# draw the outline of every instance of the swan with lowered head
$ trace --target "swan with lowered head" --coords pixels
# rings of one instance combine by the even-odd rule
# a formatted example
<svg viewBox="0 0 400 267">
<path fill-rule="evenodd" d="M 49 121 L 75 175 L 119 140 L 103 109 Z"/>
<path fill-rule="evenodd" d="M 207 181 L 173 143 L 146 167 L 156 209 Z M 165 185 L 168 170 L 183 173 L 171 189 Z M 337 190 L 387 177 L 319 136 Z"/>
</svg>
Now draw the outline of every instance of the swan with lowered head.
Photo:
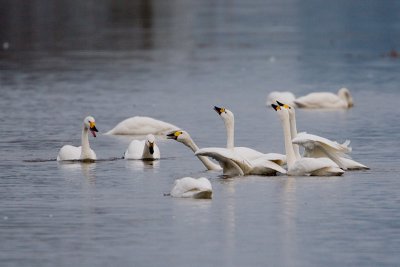
<svg viewBox="0 0 400 267">
<path fill-rule="evenodd" d="M 168 139 L 172 139 L 184 144 L 184 145 L 188 147 L 194 152 L 196 152 L 199 148 L 196 144 L 191 137 L 188 132 L 181 130 L 177 130 L 171 132 L 166 135 Z M 208 170 L 222 170 L 222 168 L 218 165 L 212 162 L 211 160 L 204 156 L 197 156 L 199 159 L 204 165 Z"/>
<path fill-rule="evenodd" d="M 272 106 L 277 113 L 281 122 L 283 128 L 285 148 L 286 152 L 287 160 L 287 165 L 288 169 L 287 174 L 291 176 L 302 176 L 306 175 L 319 176 L 338 176 L 343 174 L 344 172 L 338 165 L 328 158 L 297 158 L 293 148 L 292 140 L 290 130 L 289 113 L 287 109 L 283 109 L 278 105 L 272 104 Z"/>
<path fill-rule="evenodd" d="M 95 138 L 98 131 L 96 127 L 95 119 L 91 116 L 89 116 L 84 119 L 81 140 L 81 146 L 77 147 L 69 145 L 64 145 L 60 150 L 57 157 L 57 161 L 80 160 L 96 160 L 96 155 L 94 151 L 90 148 L 88 134 L 89 130 L 92 134 Z"/>
<path fill-rule="evenodd" d="M 282 108 L 287 109 L 289 113 L 290 125 L 290 129 L 292 140 L 293 145 L 296 156 L 296 159 L 300 157 L 299 149 L 299 145 L 303 146 L 305 149 L 304 157 L 309 157 L 316 158 L 323 157 L 327 157 L 334 161 L 338 166 L 344 170 L 352 170 L 369 169 L 368 167 L 351 159 L 351 157 L 346 153 L 350 153 L 353 149 L 349 147 L 350 141 L 348 140 L 342 144 L 330 140 L 316 135 L 310 134 L 303 132 L 299 134 L 297 132 L 296 118 L 295 109 L 286 104 L 277 101 L 278 105 Z"/>
<path fill-rule="evenodd" d="M 155 139 L 154 135 L 150 134 L 146 135 L 146 140 L 133 140 L 129 145 L 124 155 L 125 160 L 126 159 L 141 160 L 156 160 L 160 159 L 160 151 L 156 143 L 155 144 Z"/>
<path fill-rule="evenodd" d="M 322 108 L 341 109 L 345 109 L 353 107 L 353 100 L 349 90 L 346 88 L 340 88 L 337 94 L 335 94 L 328 92 L 315 92 L 298 98 L 293 101 L 295 105 L 300 108 Z"/>
<path fill-rule="evenodd" d="M 175 125 L 148 117 L 136 116 L 124 120 L 119 123 L 112 129 L 105 134 L 110 135 L 145 135 L 149 134 L 158 135 L 163 135 L 170 131 L 179 129 Z"/>
<path fill-rule="evenodd" d="M 175 182 L 170 194 L 173 197 L 189 198 L 202 199 L 212 199 L 212 187 L 210 182 L 207 178 L 203 177 L 197 179 L 190 177 L 185 177 L 180 179 L 175 180 Z"/>
</svg>

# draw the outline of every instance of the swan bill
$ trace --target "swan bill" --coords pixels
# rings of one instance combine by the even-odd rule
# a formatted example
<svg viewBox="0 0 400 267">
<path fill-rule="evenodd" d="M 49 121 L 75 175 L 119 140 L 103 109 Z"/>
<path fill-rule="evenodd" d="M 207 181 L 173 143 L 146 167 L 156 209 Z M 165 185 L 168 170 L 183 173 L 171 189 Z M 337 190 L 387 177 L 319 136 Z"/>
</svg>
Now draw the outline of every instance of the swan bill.
<svg viewBox="0 0 400 267">
<path fill-rule="evenodd" d="M 153 156 L 154 152 L 154 143 L 153 142 L 149 142 L 149 150 L 150 154 L 152 154 Z"/>
<path fill-rule="evenodd" d="M 96 137 L 96 132 L 98 132 L 97 127 L 96 129 L 95 123 L 92 123 L 91 121 L 90 126 L 90 132 L 92 133 L 93 137 Z"/>
<path fill-rule="evenodd" d="M 279 106 L 287 109 L 291 109 L 291 108 L 288 104 L 284 104 L 280 102 L 277 100 L 276 101 L 276 102 Z"/>
<path fill-rule="evenodd" d="M 166 135 L 168 140 L 169 139 L 177 140 L 178 136 L 182 134 L 184 132 L 180 131 L 173 131 L 171 132 Z"/>
<path fill-rule="evenodd" d="M 280 106 L 273 104 L 271 104 L 271 105 L 275 111 L 281 110 Z"/>
<path fill-rule="evenodd" d="M 220 115 L 221 115 L 221 113 L 225 112 L 225 108 L 220 108 L 216 106 L 214 106 L 214 110 Z"/>
</svg>

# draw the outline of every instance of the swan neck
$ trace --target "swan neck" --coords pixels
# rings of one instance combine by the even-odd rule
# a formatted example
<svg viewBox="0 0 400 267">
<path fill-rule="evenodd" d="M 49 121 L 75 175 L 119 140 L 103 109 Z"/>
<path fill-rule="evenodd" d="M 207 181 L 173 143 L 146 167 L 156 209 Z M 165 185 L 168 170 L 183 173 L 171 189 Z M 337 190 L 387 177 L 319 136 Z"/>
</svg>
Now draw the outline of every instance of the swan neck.
<svg viewBox="0 0 400 267">
<path fill-rule="evenodd" d="M 199 148 L 192 139 L 190 139 L 186 142 L 183 143 L 190 148 L 193 152 L 196 152 Z"/>
<path fill-rule="evenodd" d="M 90 149 L 88 133 L 88 128 L 84 126 L 82 131 L 81 144 L 81 154 L 80 158 L 83 159 L 85 159 L 90 158 L 91 154 L 91 149 Z"/>
<path fill-rule="evenodd" d="M 208 157 L 197 155 L 198 158 L 208 170 L 217 170 L 219 169 L 219 165 L 216 164 L 211 161 Z M 190 148 L 193 152 L 196 152 L 199 148 L 196 144 L 192 139 L 190 139 L 186 142 L 183 143 Z"/>
<path fill-rule="evenodd" d="M 296 118 L 295 114 L 290 113 L 290 127 L 291 139 L 294 139 L 296 136 L 297 138 L 297 129 Z M 301 158 L 300 152 L 299 149 L 299 145 L 295 144 L 292 143 L 293 148 L 295 156 L 297 160 Z"/>
<path fill-rule="evenodd" d="M 144 141 L 143 151 L 142 155 L 142 159 L 146 159 L 153 158 L 153 156 L 150 152 L 149 146 L 148 146 L 146 141 Z"/>
<path fill-rule="evenodd" d="M 286 118 L 285 117 L 282 121 L 282 125 L 283 129 L 284 137 L 285 148 L 287 160 L 288 169 L 290 169 L 294 164 L 296 160 L 295 154 L 293 148 L 292 140 L 291 138 L 289 120 Z"/>
<path fill-rule="evenodd" d="M 227 134 L 227 149 L 233 149 L 234 147 L 234 121 L 226 121 L 225 123 Z"/>
</svg>

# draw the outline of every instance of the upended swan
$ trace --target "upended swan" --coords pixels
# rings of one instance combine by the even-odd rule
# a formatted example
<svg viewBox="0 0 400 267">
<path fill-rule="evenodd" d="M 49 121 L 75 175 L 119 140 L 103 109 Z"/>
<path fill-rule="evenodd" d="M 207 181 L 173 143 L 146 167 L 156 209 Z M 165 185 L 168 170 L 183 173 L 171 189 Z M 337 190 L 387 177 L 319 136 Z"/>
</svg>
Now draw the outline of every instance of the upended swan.
<svg viewBox="0 0 400 267">
<path fill-rule="evenodd" d="M 346 88 L 340 88 L 337 94 L 335 94 L 328 92 L 319 92 L 311 93 L 307 95 L 300 97 L 294 100 L 297 107 L 302 108 L 320 108 L 345 109 L 353 107 L 353 100 L 349 90 Z"/>
<path fill-rule="evenodd" d="M 141 160 L 155 160 L 160 159 L 160 151 L 156 143 L 155 144 L 155 139 L 154 135 L 150 134 L 146 135 L 146 140 L 133 140 L 129 145 L 126 151 L 125 150 L 124 159 Z"/>
<path fill-rule="evenodd" d="M 328 158 L 297 158 L 293 148 L 292 140 L 290 130 L 289 113 L 287 109 L 283 109 L 278 105 L 272 104 L 272 106 L 277 113 L 280 119 L 282 125 L 284 136 L 285 149 L 287 158 L 287 165 L 288 169 L 287 174 L 293 176 L 302 176 L 306 175 L 321 176 L 338 176 L 343 174 L 344 172 L 338 165 Z"/>
<path fill-rule="evenodd" d="M 296 98 L 294 94 L 290 92 L 279 92 L 275 91 L 270 93 L 267 98 L 266 105 L 269 106 L 277 101 L 288 104 L 293 107 L 304 108 L 316 108 L 321 109 L 325 108 L 330 109 L 345 109 L 353 107 L 354 104 L 350 91 L 346 88 L 339 89 L 337 94 L 329 92 L 314 92 L 298 98 Z"/>
<path fill-rule="evenodd" d="M 57 157 L 57 161 L 81 160 L 96 160 L 96 155 L 94 151 L 90 148 L 88 134 L 89 130 L 92 134 L 95 138 L 98 131 L 96 127 L 95 119 L 91 116 L 89 116 L 84 119 L 81 140 L 81 146 L 77 147 L 69 145 L 64 145 L 60 150 Z"/>
<path fill-rule="evenodd" d="M 224 108 L 213 107 L 222 118 L 225 124 L 227 131 L 227 147 L 225 148 L 212 147 L 208 148 L 204 148 L 197 150 L 195 154 L 198 155 L 207 156 L 217 160 L 223 169 L 223 174 L 229 176 L 254 175 L 276 175 L 277 172 L 286 173 L 286 170 L 282 168 L 279 164 L 282 164 L 286 161 L 285 156 L 275 153 L 265 154 L 246 147 L 234 147 L 234 116 L 232 112 Z"/>
<path fill-rule="evenodd" d="M 368 167 L 362 164 L 351 159 L 352 158 L 348 155 L 353 149 L 349 147 L 350 141 L 348 140 L 341 144 L 319 136 L 303 132 L 298 134 L 297 132 L 296 117 L 295 108 L 277 101 L 277 104 L 282 108 L 287 109 L 289 113 L 290 125 L 290 129 L 294 151 L 296 155 L 296 159 L 300 157 L 299 149 L 299 145 L 303 146 L 305 150 L 304 156 L 314 158 L 327 157 L 334 161 L 338 166 L 344 170 L 352 170 L 369 169 Z"/>
<path fill-rule="evenodd" d="M 166 135 L 168 139 L 172 139 L 177 141 L 183 144 L 188 147 L 194 152 L 196 152 L 199 148 L 196 144 L 192 139 L 188 132 L 181 130 L 177 130 L 171 132 Z M 204 165 L 208 170 L 222 170 L 222 168 L 218 165 L 212 162 L 211 160 L 204 156 L 202 156 L 196 155 L 199 159 Z"/>
<path fill-rule="evenodd" d="M 212 187 L 210 182 L 207 178 L 203 177 L 197 179 L 190 177 L 185 177 L 180 179 L 175 180 L 175 182 L 170 194 L 173 197 L 187 198 L 204 199 L 212 199 Z"/>
<path fill-rule="evenodd" d="M 149 117 L 136 116 L 124 120 L 119 123 L 112 129 L 105 134 L 110 135 L 145 135 L 149 134 L 158 135 L 163 135 L 170 131 L 180 129 L 177 127 L 169 123 L 154 119 Z"/>
</svg>

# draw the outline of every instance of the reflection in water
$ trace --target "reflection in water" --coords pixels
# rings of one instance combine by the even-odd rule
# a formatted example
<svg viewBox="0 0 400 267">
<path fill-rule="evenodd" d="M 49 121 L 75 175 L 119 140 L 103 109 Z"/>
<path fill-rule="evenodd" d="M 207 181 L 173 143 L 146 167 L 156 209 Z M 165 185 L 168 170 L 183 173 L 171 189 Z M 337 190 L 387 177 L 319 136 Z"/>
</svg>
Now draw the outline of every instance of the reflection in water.
<svg viewBox="0 0 400 267">
<path fill-rule="evenodd" d="M 94 185 L 96 181 L 96 172 L 95 174 L 96 163 L 80 163 L 72 162 L 74 163 L 62 162 L 58 162 L 58 166 L 63 170 L 70 173 L 75 173 L 75 174 L 80 172 L 85 177 L 89 184 L 90 184 Z"/>
<path fill-rule="evenodd" d="M 136 171 L 142 171 L 148 169 L 152 169 L 156 170 L 159 168 L 160 164 L 160 160 L 156 160 L 152 161 L 148 160 L 125 160 L 126 163 L 125 164 L 126 168 L 129 169 Z"/>
</svg>

